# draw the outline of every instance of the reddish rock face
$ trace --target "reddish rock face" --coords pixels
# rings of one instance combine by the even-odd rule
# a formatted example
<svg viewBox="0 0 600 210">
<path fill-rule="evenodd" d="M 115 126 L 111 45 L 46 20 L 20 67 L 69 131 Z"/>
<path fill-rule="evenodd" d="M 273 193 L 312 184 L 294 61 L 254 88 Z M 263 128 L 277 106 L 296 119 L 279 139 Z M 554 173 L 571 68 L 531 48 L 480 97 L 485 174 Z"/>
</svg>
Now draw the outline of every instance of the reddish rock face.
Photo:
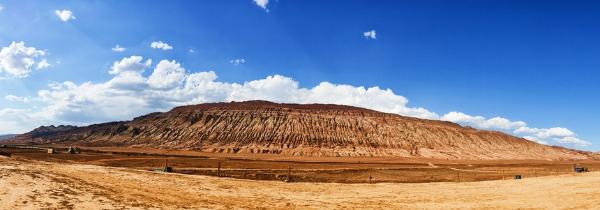
<svg viewBox="0 0 600 210">
<path fill-rule="evenodd" d="M 543 145 L 499 132 L 477 130 L 448 122 L 411 118 L 348 106 L 316 104 L 280 104 L 264 101 L 249 101 L 247 102 L 213 103 L 177 107 L 166 113 L 153 113 L 136 118 L 131 121 L 98 124 L 85 127 L 43 127 L 17 137 L 17 141 L 33 143 L 63 143 L 98 146 L 128 146 L 191 150 L 226 153 L 268 153 L 301 156 L 380 156 L 421 157 L 447 159 L 585 159 L 593 157 L 591 153 Z"/>
</svg>

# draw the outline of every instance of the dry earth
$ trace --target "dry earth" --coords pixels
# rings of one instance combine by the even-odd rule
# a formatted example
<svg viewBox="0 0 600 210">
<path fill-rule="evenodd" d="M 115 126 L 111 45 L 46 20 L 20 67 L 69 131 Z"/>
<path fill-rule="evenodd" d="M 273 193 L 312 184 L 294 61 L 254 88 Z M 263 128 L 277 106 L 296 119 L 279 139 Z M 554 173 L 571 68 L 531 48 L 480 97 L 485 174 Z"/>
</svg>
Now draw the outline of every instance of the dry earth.
<svg viewBox="0 0 600 210">
<path fill-rule="evenodd" d="M 309 208 L 348 209 L 366 208 L 415 209 L 593 209 L 600 206 L 600 173 L 594 172 L 584 174 L 541 177 L 518 180 L 506 180 L 462 183 L 436 183 L 402 184 L 389 183 L 369 184 L 299 183 L 288 183 L 269 181 L 258 181 L 177 174 L 158 173 L 131 169 L 88 165 L 44 162 L 10 158 L 0 158 L 0 209 L 112 209 L 116 208 L 139 209 L 159 208 L 164 209 L 195 208 L 219 209 L 248 208 L 305 209 Z"/>
</svg>

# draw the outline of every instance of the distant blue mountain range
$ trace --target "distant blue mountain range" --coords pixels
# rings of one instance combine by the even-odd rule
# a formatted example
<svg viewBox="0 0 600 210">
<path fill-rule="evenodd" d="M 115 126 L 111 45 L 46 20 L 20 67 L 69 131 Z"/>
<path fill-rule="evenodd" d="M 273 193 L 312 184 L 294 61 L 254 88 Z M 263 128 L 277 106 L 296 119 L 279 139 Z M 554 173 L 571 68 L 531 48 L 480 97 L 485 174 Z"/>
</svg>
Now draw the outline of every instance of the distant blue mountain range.
<svg viewBox="0 0 600 210">
<path fill-rule="evenodd" d="M 3 134 L 1 135 L 0 136 L 0 141 L 8 139 L 10 139 L 16 136 L 18 134 Z"/>
</svg>

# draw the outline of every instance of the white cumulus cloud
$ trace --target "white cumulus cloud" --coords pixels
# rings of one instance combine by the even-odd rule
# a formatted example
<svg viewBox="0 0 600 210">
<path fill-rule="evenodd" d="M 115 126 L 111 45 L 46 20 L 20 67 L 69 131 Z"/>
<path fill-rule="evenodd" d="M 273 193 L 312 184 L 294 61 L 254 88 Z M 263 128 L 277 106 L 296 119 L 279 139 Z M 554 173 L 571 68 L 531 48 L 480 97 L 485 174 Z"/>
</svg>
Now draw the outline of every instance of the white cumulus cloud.
<svg viewBox="0 0 600 210">
<path fill-rule="evenodd" d="M 291 78 L 279 75 L 269 76 L 265 78 L 246 82 L 242 84 L 217 81 L 217 74 L 212 71 L 190 73 L 175 61 L 162 60 L 154 67 L 150 76 L 142 76 L 142 72 L 151 66 L 151 59 L 145 60 L 140 56 L 130 56 L 115 62 L 108 72 L 114 77 L 107 81 L 98 83 L 88 82 L 77 84 L 69 81 L 50 84 L 48 89 L 38 91 L 37 100 L 47 104 L 36 112 L 30 113 L 56 124 L 84 124 L 116 120 L 123 120 L 150 112 L 159 111 L 164 111 L 176 106 L 209 102 L 255 100 L 268 100 L 278 102 L 301 103 L 332 103 L 350 105 L 363 107 L 410 116 L 435 119 L 438 115 L 423 108 L 408 107 L 406 98 L 395 94 L 389 89 L 382 89 L 378 87 L 362 87 L 324 82 L 312 88 L 301 88 L 299 83 Z M 6 118 L 0 120 L 0 126 L 3 120 L 11 120 Z"/>
<path fill-rule="evenodd" d="M 547 128 L 530 128 L 524 121 L 513 121 L 500 117 L 496 117 L 488 119 L 481 116 L 473 116 L 459 112 L 449 112 L 440 118 L 440 120 L 448 121 L 458 123 L 462 125 L 469 126 L 481 129 L 502 131 L 515 134 L 529 140 L 544 144 L 551 144 L 551 142 L 562 144 L 581 146 L 589 146 L 591 143 L 577 138 L 575 133 L 566 128 L 559 127 Z"/>
<path fill-rule="evenodd" d="M 112 51 L 117 52 L 122 52 L 126 51 L 126 48 L 122 47 L 121 46 L 117 44 L 116 46 L 112 48 Z"/>
<path fill-rule="evenodd" d="M 500 117 L 496 117 L 489 119 L 487 119 L 481 116 L 473 116 L 469 115 L 459 112 L 450 112 L 442 116 L 441 120 L 453 122 L 457 123 L 461 123 L 461 124 L 478 128 L 487 129 L 509 130 L 523 127 L 527 125 L 525 122 L 519 121 L 513 122 L 507 119 Z"/>
<path fill-rule="evenodd" d="M 269 0 L 253 0 L 255 4 L 263 9 L 268 12 L 269 11 L 267 7 L 269 3 Z"/>
<path fill-rule="evenodd" d="M 138 56 L 132 56 L 124 58 L 122 60 L 114 62 L 109 73 L 114 75 L 119 74 L 125 72 L 134 72 L 141 73 L 147 68 L 151 66 L 152 60 L 148 58 L 144 63 L 143 58 L 144 57 Z"/>
<path fill-rule="evenodd" d="M 55 10 L 55 14 L 58 16 L 61 21 L 66 22 L 72 19 L 76 19 L 76 17 L 74 16 L 72 11 L 63 9 L 65 10 Z"/>
<path fill-rule="evenodd" d="M 572 136 L 569 136 L 567 137 L 556 139 L 560 144 L 567 144 L 581 146 L 585 147 L 586 146 L 590 146 L 591 144 L 590 142 L 582 140 L 576 137 Z"/>
<path fill-rule="evenodd" d="M 363 36 L 368 39 L 376 39 L 376 31 L 374 30 L 370 30 L 372 31 L 363 32 Z"/>
<path fill-rule="evenodd" d="M 24 42 L 12 42 L 9 46 L 3 47 L 0 51 L 0 78 L 12 77 L 21 78 L 27 77 L 32 72 L 32 68 L 41 69 L 46 68 L 51 65 L 44 59 L 46 52 L 42 50 L 39 50 L 33 47 L 26 47 Z"/>
<path fill-rule="evenodd" d="M 139 56 L 130 56 L 115 62 L 108 73 L 114 77 L 104 82 L 86 82 L 78 84 L 70 81 L 49 84 L 49 88 L 40 90 L 35 100 L 46 104 L 37 110 L 5 109 L 0 111 L 0 129 L 9 128 L 20 131 L 42 123 L 79 125 L 118 120 L 126 120 L 149 112 L 166 111 L 176 106 L 212 102 L 256 100 L 266 100 L 283 103 L 314 103 L 337 104 L 354 106 L 419 118 L 449 121 L 482 129 L 505 131 L 539 143 L 575 146 L 589 146 L 589 142 L 579 139 L 575 133 L 565 128 L 531 128 L 523 121 L 512 121 L 502 117 L 486 118 L 482 116 L 473 116 L 459 112 L 451 112 L 441 116 L 436 113 L 421 107 L 410 106 L 408 99 L 388 89 L 377 87 L 368 87 L 322 82 L 312 87 L 301 87 L 298 81 L 282 75 L 273 75 L 260 79 L 239 83 L 220 82 L 215 71 L 189 72 L 179 63 L 174 60 L 161 60 L 152 68 L 152 61 Z M 152 70 L 148 77 L 142 74 L 147 68 Z"/>
<path fill-rule="evenodd" d="M 11 134 L 29 132 L 32 128 L 51 123 L 51 121 L 45 121 L 46 117 L 40 117 L 35 113 L 31 110 L 25 109 L 1 108 L 0 111 L 0 134 Z"/>
<path fill-rule="evenodd" d="M 167 50 L 171 50 L 174 48 L 168 44 L 161 41 L 155 41 L 153 42 L 152 42 L 150 46 L 151 46 L 151 48 L 157 49 L 161 49 L 166 51 Z"/>
<path fill-rule="evenodd" d="M 182 68 L 180 64 L 173 60 L 173 61 L 162 60 L 158 64 L 151 75 L 149 76 L 148 81 L 149 86 L 154 88 L 165 89 L 173 88 L 181 84 L 185 78 L 186 74 L 185 70 Z"/>
<path fill-rule="evenodd" d="M 37 64 L 36 69 L 38 70 L 50 67 L 51 66 L 47 61 L 46 59 L 43 59 Z"/>
</svg>

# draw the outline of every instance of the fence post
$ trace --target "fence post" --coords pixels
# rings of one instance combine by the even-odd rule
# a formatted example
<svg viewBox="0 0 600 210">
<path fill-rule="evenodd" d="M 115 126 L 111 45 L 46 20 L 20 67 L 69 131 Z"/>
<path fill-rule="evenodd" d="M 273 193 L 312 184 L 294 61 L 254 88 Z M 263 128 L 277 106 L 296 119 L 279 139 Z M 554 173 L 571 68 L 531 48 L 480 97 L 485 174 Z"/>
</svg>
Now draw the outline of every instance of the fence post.
<svg viewBox="0 0 600 210">
<path fill-rule="evenodd" d="M 221 177 L 221 169 L 220 171 L 221 167 L 221 163 L 219 160 L 218 165 L 217 176 L 220 177 Z"/>
<path fill-rule="evenodd" d="M 369 168 L 369 179 L 368 183 L 371 183 L 372 177 L 371 171 Z"/>
<path fill-rule="evenodd" d="M 288 166 L 288 171 L 287 180 L 285 181 L 290 182 L 291 182 L 291 166 Z"/>
</svg>

